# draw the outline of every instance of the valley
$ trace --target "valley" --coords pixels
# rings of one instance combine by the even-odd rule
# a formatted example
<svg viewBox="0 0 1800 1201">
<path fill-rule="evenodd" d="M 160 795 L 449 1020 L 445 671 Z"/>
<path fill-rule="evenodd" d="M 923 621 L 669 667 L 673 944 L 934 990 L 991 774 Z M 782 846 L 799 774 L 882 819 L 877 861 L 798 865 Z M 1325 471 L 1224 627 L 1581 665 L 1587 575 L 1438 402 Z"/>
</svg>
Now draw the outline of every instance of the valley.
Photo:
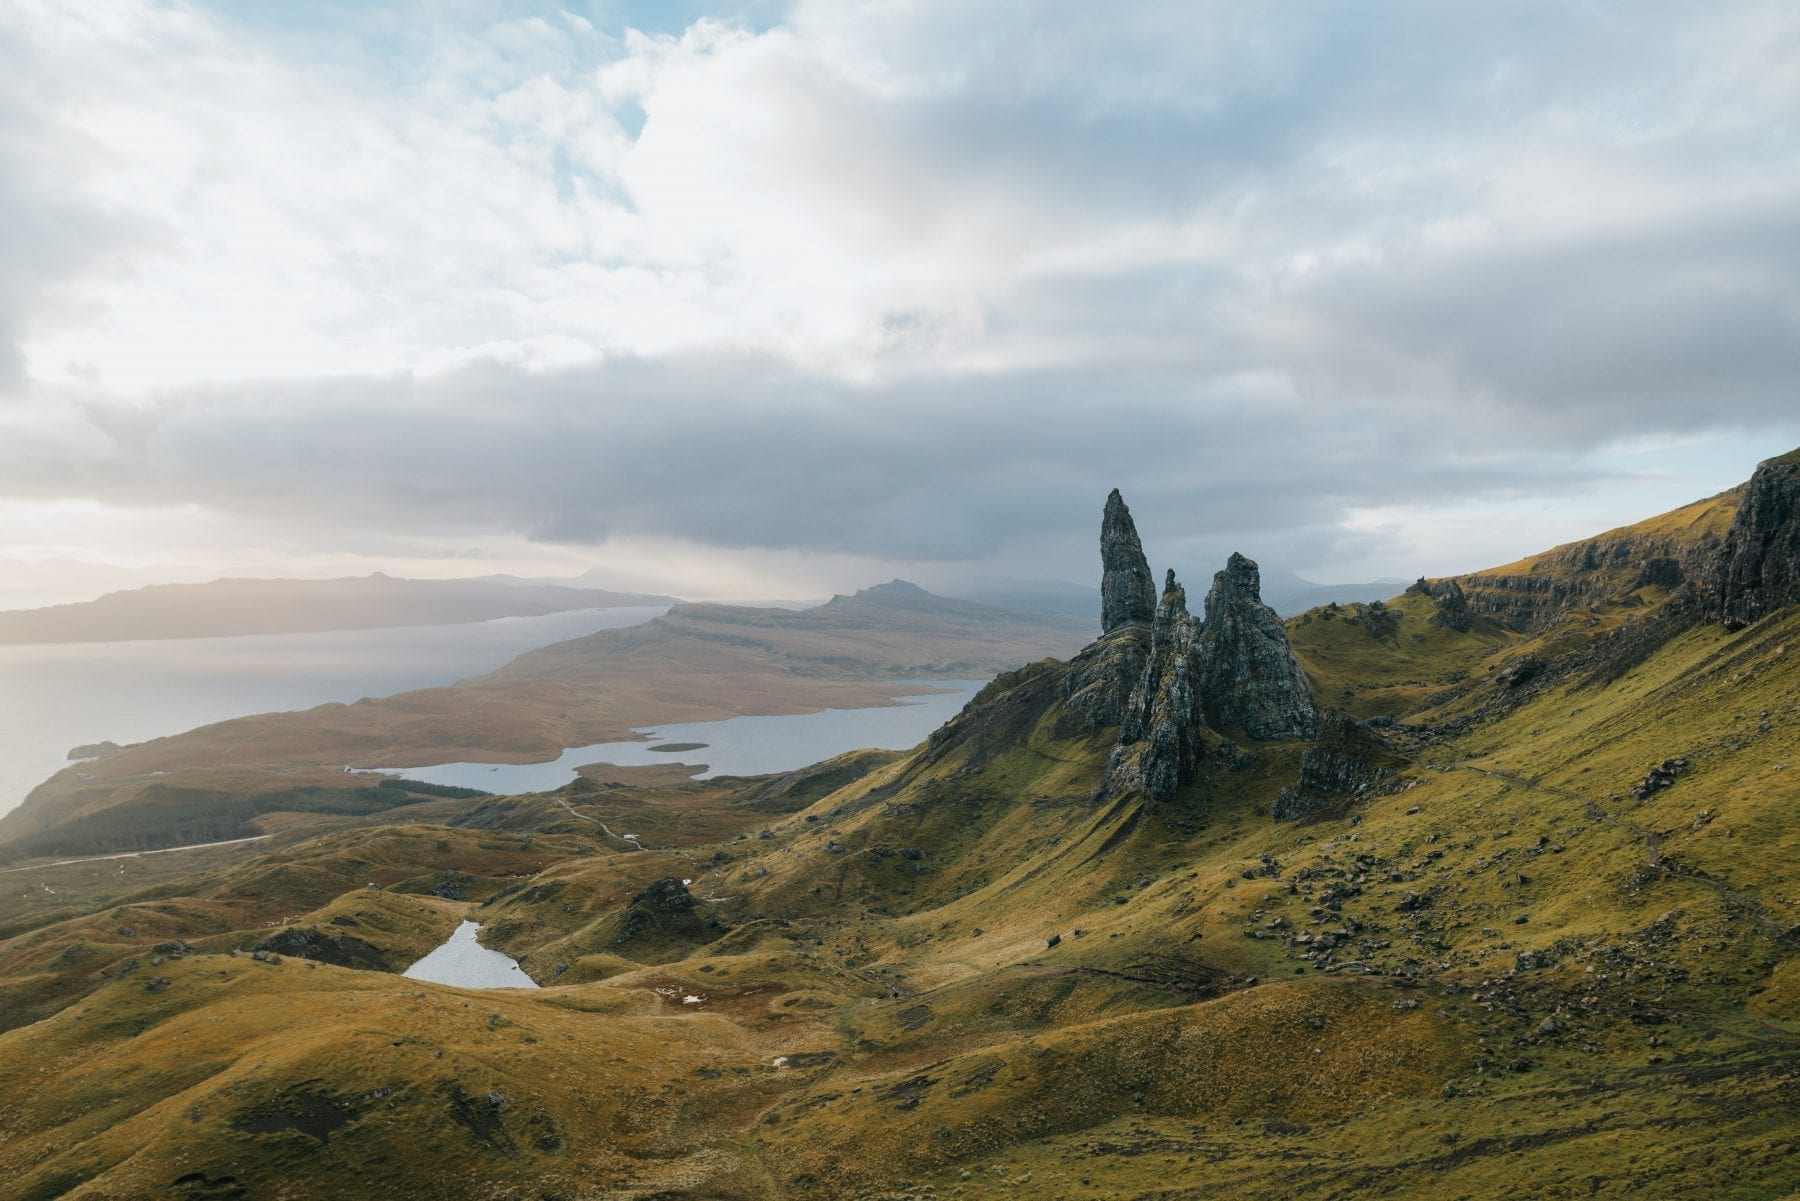
<svg viewBox="0 0 1800 1201">
<path fill-rule="evenodd" d="M 1456 1197 L 1464 1196 L 1785 1198 L 1794 1189 L 1800 1072 L 1800 838 L 1792 825 L 1800 736 L 1800 451 L 1762 464 L 1745 488 L 1500 569 L 1419 582 L 1386 602 L 1324 605 L 1282 622 L 1261 601 L 1256 563 L 1233 555 L 1193 613 L 1173 572 L 1158 583 L 1120 495 L 1102 518 L 1103 631 L 1050 658 L 1012 641 L 1008 667 L 916 749 L 854 752 L 791 773 L 692 780 L 656 767 L 597 773 L 545 794 L 409 797 L 403 822 L 328 829 L 293 824 L 253 849 L 170 853 L 146 876 L 110 881 L 119 864 L 66 865 L 26 874 L 64 900 L 0 889 L 0 1164 L 21 1197 L 335 1197 L 381 1179 L 384 1196 L 448 1198 Z M 955 637 L 869 633 L 869 605 L 895 605 L 922 624 L 938 606 L 903 589 L 816 618 L 718 615 L 702 607 L 521 659 L 469 689 L 556 688 L 583 713 L 601 672 L 631 674 L 636 646 L 721 645 L 756 680 L 805 664 L 818 693 L 772 683 L 759 703 L 868 687 L 831 670 L 843 658 L 924 672 L 974 662 L 984 614 L 963 610 Z M 399 975 L 470 920 L 540 988 L 471 991 Z M 329 714 L 199 733 L 220 757 L 214 780 L 320 729 Z M 405 707 L 442 718 L 450 701 L 395 699 L 354 725 L 378 731 Z M 96 791 L 101 810 L 155 801 Z M 703 707 L 678 684 L 662 704 Z M 672 670 L 704 678 L 698 650 Z"/>
</svg>

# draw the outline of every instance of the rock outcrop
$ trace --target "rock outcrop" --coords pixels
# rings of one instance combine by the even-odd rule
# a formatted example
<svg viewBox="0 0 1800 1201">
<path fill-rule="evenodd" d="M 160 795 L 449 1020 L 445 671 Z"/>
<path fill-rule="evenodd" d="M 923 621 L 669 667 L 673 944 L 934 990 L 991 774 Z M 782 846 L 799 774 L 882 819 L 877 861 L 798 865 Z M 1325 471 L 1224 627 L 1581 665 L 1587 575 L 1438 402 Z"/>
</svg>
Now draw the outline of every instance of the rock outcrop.
<svg viewBox="0 0 1800 1201">
<path fill-rule="evenodd" d="M 1371 729 L 1351 718 L 1329 713 L 1321 722 L 1316 743 L 1302 754 L 1298 781 L 1281 789 L 1272 813 L 1276 820 L 1296 820 L 1336 811 L 1352 801 L 1370 795 L 1393 776 L 1397 758 Z"/>
<path fill-rule="evenodd" d="M 1071 660 L 1063 677 L 1065 706 L 1056 731 L 1057 737 L 1070 737 L 1123 725 L 1131 696 L 1147 665 L 1153 634 L 1152 626 L 1129 622 L 1092 643 Z"/>
<path fill-rule="evenodd" d="M 1435 611 L 1431 619 L 1432 624 L 1458 632 L 1468 633 L 1474 621 L 1474 615 L 1469 606 L 1466 594 L 1456 580 L 1447 578 L 1430 590 L 1429 594 L 1435 602 Z"/>
<path fill-rule="evenodd" d="M 1275 612 L 1260 600 L 1260 572 L 1255 562 L 1233 552 L 1225 569 L 1217 573 L 1205 600 L 1205 615 L 1201 635 L 1197 689 L 1207 722 L 1217 729 L 1238 728 L 1258 740 L 1288 736 L 1313 737 L 1317 727 L 1317 715 L 1308 681 L 1293 654 L 1283 623 Z"/>
<path fill-rule="evenodd" d="M 1760 463 L 1745 489 L 1743 499 L 1726 537 L 1716 591 L 1716 608 L 1723 623 L 1731 630 L 1747 626 L 1782 607 L 1800 601 L 1800 450 Z"/>
<path fill-rule="evenodd" d="M 1116 487 L 1108 497 L 1104 511 L 1100 544 L 1103 571 L 1101 588 L 1103 633 L 1108 633 L 1128 623 L 1150 623 L 1154 618 L 1157 599 L 1153 578 L 1132 517 Z"/>
</svg>

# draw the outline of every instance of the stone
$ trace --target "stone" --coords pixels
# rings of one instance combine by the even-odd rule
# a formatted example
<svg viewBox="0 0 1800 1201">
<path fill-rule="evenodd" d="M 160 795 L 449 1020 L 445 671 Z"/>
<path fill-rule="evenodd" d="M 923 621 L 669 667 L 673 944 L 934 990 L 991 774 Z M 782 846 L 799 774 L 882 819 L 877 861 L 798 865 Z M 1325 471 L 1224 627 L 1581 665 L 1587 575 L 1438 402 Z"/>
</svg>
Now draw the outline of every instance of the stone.
<svg viewBox="0 0 1800 1201">
<path fill-rule="evenodd" d="M 1651 767 L 1641 782 L 1633 788 L 1631 794 L 1635 799 L 1643 800 L 1673 785 L 1678 777 L 1686 771 L 1690 765 L 1686 757 L 1677 757 L 1663 760 L 1659 765 Z"/>
<path fill-rule="evenodd" d="M 1495 678 L 1497 683 L 1508 689 L 1520 688 L 1541 674 L 1545 666 L 1542 660 L 1531 654 L 1525 654 L 1512 664 L 1498 673 Z"/>
<path fill-rule="evenodd" d="M 1133 520 L 1117 488 L 1109 494 L 1104 510 L 1100 543 L 1102 566 L 1102 632 L 1108 633 L 1127 623 L 1147 623 L 1153 620 L 1157 601 L 1153 578 Z"/>
<path fill-rule="evenodd" d="M 1744 495 L 1725 540 L 1714 605 L 1718 617 L 1728 629 L 1740 629 L 1800 599 L 1800 449 L 1760 463 L 1745 487 Z"/>
</svg>

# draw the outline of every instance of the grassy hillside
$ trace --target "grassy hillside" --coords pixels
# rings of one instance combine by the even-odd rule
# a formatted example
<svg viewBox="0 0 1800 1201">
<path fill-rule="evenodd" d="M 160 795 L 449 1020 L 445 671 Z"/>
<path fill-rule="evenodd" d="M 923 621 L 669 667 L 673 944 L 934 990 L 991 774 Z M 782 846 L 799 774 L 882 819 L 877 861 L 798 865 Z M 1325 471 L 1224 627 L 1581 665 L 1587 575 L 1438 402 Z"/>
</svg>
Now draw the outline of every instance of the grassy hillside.
<svg viewBox="0 0 1800 1201">
<path fill-rule="evenodd" d="M 0 901 L 7 1033 L 0 1033 L 0 1166 L 22 1197 L 344 1196 L 574 1198 L 1072 1197 L 1791 1197 L 1800 1142 L 1800 838 L 1793 825 L 1800 711 L 1800 608 L 1732 633 L 1694 615 L 1679 587 L 1620 573 L 1518 629 L 1488 616 L 1459 631 L 1434 622 L 1436 601 L 1420 593 L 1293 618 L 1289 635 L 1322 704 L 1367 719 L 1388 774 L 1309 821 L 1271 818 L 1310 744 L 1207 738 L 1200 775 L 1167 804 L 1095 799 L 1113 737 L 1072 720 L 1064 667 L 1049 662 L 1002 676 L 929 743 L 908 754 L 862 753 L 773 779 L 682 784 L 583 780 L 556 794 L 441 802 L 438 823 L 340 832 L 135 889 L 87 880 L 77 914 Z M 536 992 L 472 992 L 406 980 L 394 972 L 468 917 L 546 987 Z M 650 850 L 607 836 L 630 825 Z"/>
</svg>

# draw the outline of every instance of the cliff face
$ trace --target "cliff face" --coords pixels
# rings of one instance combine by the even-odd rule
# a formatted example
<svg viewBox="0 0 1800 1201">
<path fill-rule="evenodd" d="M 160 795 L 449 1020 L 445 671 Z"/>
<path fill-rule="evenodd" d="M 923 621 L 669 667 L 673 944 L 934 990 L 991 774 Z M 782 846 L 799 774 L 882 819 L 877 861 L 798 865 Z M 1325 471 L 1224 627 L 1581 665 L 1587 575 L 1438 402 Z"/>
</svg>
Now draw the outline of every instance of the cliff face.
<svg viewBox="0 0 1800 1201">
<path fill-rule="evenodd" d="M 1800 600 L 1800 450 L 1761 463 L 1744 489 L 1744 497 L 1725 540 L 1715 595 L 1717 613 L 1728 628 L 1743 628 L 1781 607 Z"/>
<path fill-rule="evenodd" d="M 1351 718 L 1330 714 L 1321 721 L 1316 743 L 1302 754 L 1298 781 L 1281 789 L 1272 811 L 1275 820 L 1294 820 L 1337 811 L 1350 801 L 1367 796 L 1392 775 L 1398 760 L 1368 728 Z"/>
<path fill-rule="evenodd" d="M 1434 595 L 1448 583 L 1457 583 L 1471 612 L 1521 632 L 1539 632 L 1573 608 L 1602 604 L 1646 585 L 1706 588 L 1717 578 L 1729 528 L 1744 490 L 1740 488 L 1644 522 L 1564 545 L 1510 565 L 1439 582 Z"/>
</svg>

